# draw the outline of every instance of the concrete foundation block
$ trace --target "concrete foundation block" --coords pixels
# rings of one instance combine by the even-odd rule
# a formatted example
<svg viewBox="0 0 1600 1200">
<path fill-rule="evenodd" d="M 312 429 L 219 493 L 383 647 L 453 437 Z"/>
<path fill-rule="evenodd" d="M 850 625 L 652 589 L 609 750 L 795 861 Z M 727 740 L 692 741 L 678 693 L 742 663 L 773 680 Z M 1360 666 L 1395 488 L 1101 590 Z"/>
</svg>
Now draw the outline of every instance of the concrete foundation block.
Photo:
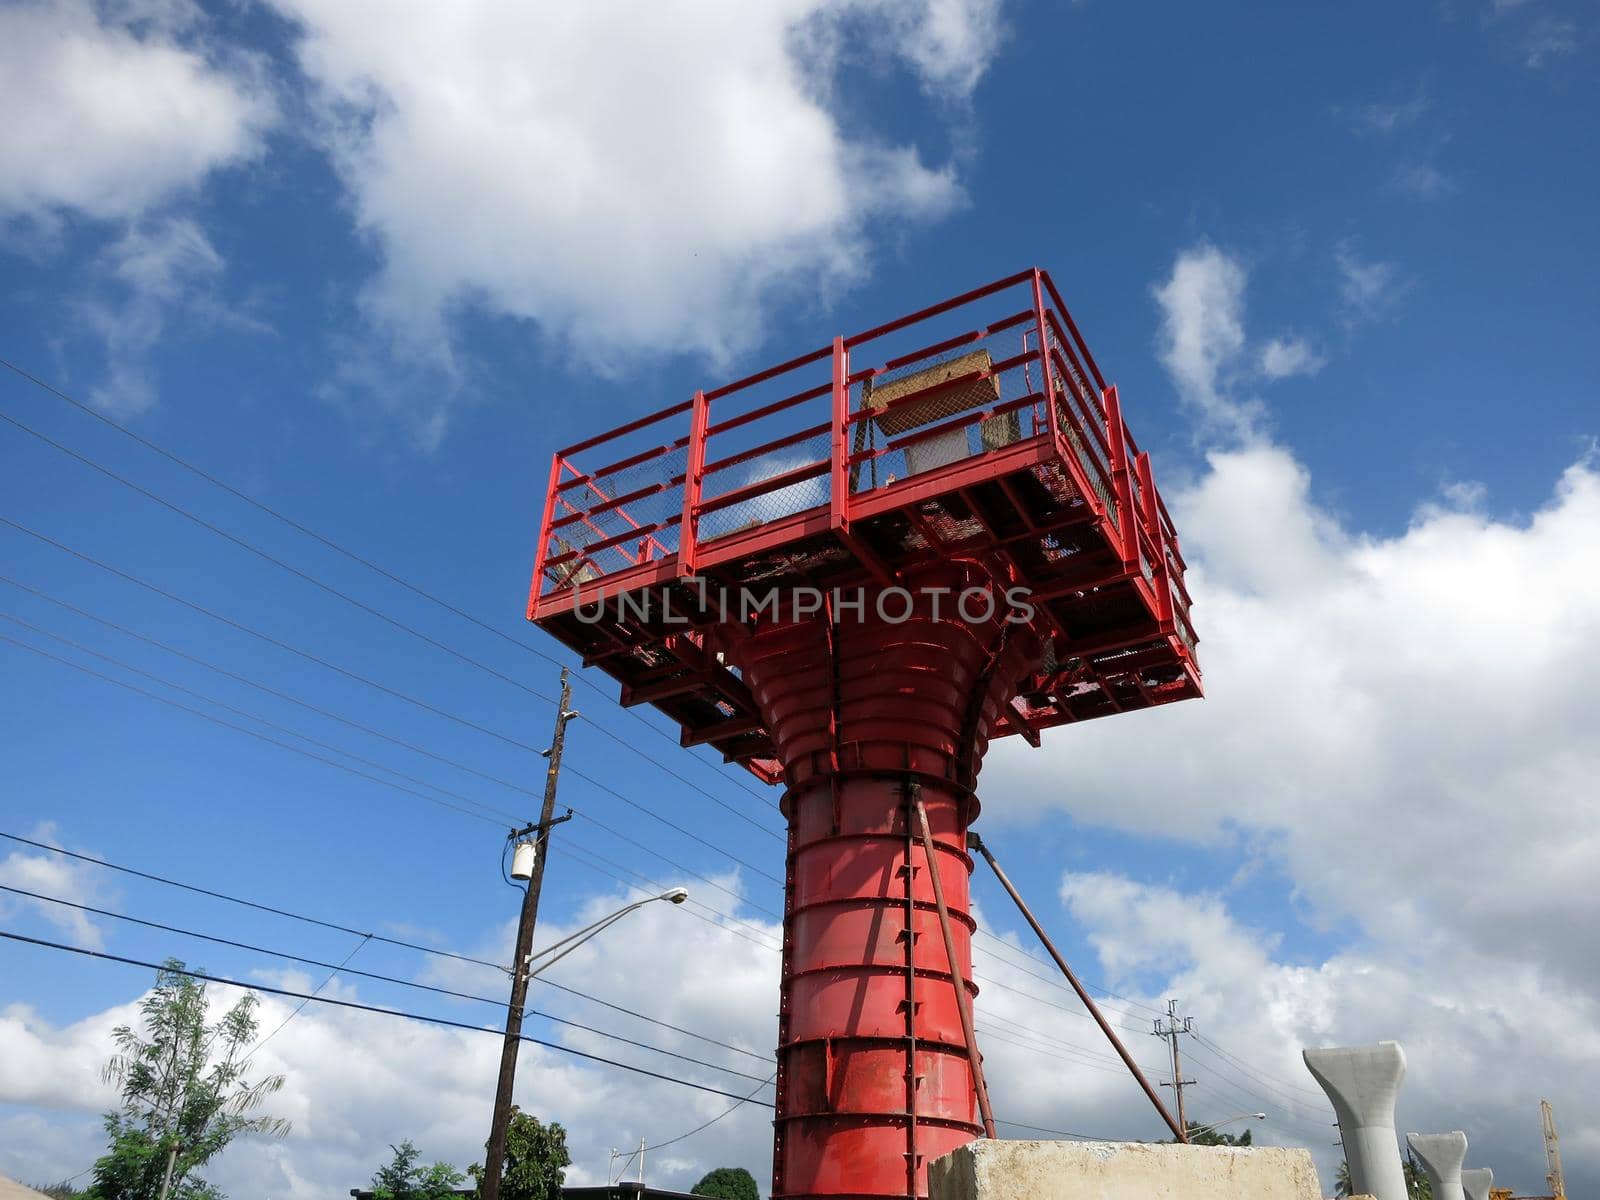
<svg viewBox="0 0 1600 1200">
<path fill-rule="evenodd" d="M 1144 1143 L 977 1140 L 933 1161 L 929 1169 L 929 1200 L 1323 1200 L 1313 1161 L 1306 1150 L 1272 1147 L 1233 1148 Z"/>
</svg>

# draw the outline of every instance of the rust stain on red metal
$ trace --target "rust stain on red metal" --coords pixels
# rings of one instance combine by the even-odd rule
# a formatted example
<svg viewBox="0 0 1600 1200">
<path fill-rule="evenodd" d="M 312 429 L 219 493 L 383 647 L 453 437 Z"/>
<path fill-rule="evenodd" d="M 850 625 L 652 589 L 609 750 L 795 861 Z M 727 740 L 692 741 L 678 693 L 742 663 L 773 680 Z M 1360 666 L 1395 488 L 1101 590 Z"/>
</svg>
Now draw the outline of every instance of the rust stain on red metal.
<svg viewBox="0 0 1600 1200">
<path fill-rule="evenodd" d="M 977 814 L 976 779 L 990 738 L 1017 733 L 1036 745 L 1044 728 L 1198 696 L 1201 690 L 1177 536 L 1120 408 L 1047 274 L 1030 270 L 817 350 L 590 439 L 555 456 L 541 527 L 528 617 L 620 682 L 624 704 L 651 703 L 681 726 L 685 745 L 711 745 L 767 782 L 782 783 L 788 841 L 773 1197 L 925 1197 L 927 1161 L 983 1133 L 956 987 L 972 998 L 967 828 Z M 917 798 L 927 815 L 957 960 L 949 962 L 913 812 Z"/>
</svg>

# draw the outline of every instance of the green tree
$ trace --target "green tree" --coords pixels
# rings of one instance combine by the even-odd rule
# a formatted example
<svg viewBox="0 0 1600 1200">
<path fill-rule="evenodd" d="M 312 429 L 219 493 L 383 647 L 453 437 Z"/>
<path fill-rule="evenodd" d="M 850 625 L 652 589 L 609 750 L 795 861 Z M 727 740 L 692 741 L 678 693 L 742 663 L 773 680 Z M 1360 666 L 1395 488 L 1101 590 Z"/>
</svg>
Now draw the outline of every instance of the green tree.
<svg viewBox="0 0 1600 1200">
<path fill-rule="evenodd" d="M 1199 1123 L 1190 1121 L 1186 1125 L 1190 1145 L 1215 1146 L 1247 1147 L 1253 1144 L 1252 1131 L 1248 1129 L 1239 1134 L 1232 1134 L 1208 1128 Z M 1168 1140 L 1166 1144 L 1176 1144 L 1176 1138 Z"/>
<path fill-rule="evenodd" d="M 560 1200 L 565 1171 L 571 1162 L 563 1126 L 554 1122 L 546 1125 L 513 1105 L 508 1127 L 500 1193 L 504 1200 Z M 467 1169 L 481 1191 L 483 1169 L 480 1164 L 474 1164 Z"/>
<path fill-rule="evenodd" d="M 467 1178 L 450 1163 L 440 1161 L 427 1166 L 417 1165 L 418 1152 L 408 1138 L 398 1146 L 390 1146 L 394 1156 L 390 1163 L 378 1170 L 372 1178 L 372 1193 L 376 1200 L 448 1200 Z"/>
<path fill-rule="evenodd" d="M 1415 1162 L 1408 1157 L 1404 1164 L 1404 1172 L 1408 1193 L 1413 1200 L 1432 1200 L 1433 1195 L 1430 1181 L 1424 1171 L 1420 1170 Z M 1339 1197 L 1348 1197 L 1352 1195 L 1352 1184 L 1347 1161 L 1341 1161 L 1336 1176 L 1336 1188 L 1335 1195 Z"/>
<path fill-rule="evenodd" d="M 219 1020 L 208 1024 L 209 1008 L 205 983 L 182 973 L 184 964 L 171 958 L 157 974 L 156 985 L 141 1003 L 142 1030 L 120 1025 L 112 1033 L 117 1048 L 104 1070 L 105 1078 L 120 1087 L 122 1108 L 104 1118 L 110 1146 L 93 1167 L 93 1182 L 85 1194 L 91 1200 L 207 1200 L 220 1195 L 194 1175 L 240 1134 L 285 1135 L 289 1123 L 258 1111 L 263 1101 L 284 1086 L 281 1074 L 249 1081 L 250 1057 L 257 1031 L 255 994 L 247 993 Z"/>
<path fill-rule="evenodd" d="M 706 1174 L 691 1190 L 691 1195 L 717 1198 L 721 1200 L 761 1200 L 756 1179 L 746 1169 L 739 1167 L 719 1167 Z"/>
</svg>

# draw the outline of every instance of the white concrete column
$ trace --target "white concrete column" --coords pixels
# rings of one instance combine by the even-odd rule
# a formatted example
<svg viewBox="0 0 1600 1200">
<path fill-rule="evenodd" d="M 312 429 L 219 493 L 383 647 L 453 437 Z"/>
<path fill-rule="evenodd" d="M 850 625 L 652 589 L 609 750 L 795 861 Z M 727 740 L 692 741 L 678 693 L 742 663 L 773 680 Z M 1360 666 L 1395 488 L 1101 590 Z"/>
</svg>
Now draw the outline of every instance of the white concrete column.
<svg viewBox="0 0 1600 1200">
<path fill-rule="evenodd" d="M 1492 1169 L 1487 1168 L 1466 1169 L 1460 1172 L 1463 1189 L 1467 1200 L 1489 1200 L 1494 1178 Z"/>
<path fill-rule="evenodd" d="M 1386 1041 L 1358 1047 L 1304 1049 L 1302 1058 L 1327 1095 L 1335 1108 L 1354 1194 L 1371 1194 L 1378 1200 L 1409 1200 L 1393 1121 L 1397 1093 L 1405 1073 L 1405 1055 L 1398 1042 Z"/>
<path fill-rule="evenodd" d="M 1468 1145 L 1466 1136 L 1461 1130 L 1448 1133 L 1432 1134 L 1406 1133 L 1407 1142 L 1428 1175 L 1434 1200 L 1465 1200 L 1462 1182 L 1462 1165 Z"/>
</svg>

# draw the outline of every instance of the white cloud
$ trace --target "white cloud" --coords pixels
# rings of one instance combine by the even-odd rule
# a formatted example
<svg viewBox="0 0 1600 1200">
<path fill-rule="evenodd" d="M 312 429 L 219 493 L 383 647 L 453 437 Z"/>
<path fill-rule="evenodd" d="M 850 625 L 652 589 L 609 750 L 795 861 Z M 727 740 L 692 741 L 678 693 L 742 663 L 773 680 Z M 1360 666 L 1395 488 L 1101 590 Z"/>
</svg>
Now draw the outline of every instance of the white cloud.
<svg viewBox="0 0 1600 1200">
<path fill-rule="evenodd" d="M 1197 409 L 1209 427 L 1222 426 L 1240 434 L 1252 425 L 1257 416 L 1255 406 L 1242 404 L 1223 395 L 1227 374 L 1232 371 L 1245 346 L 1243 311 L 1247 272 L 1238 260 L 1206 242 L 1179 255 L 1168 279 L 1153 290 L 1163 315 L 1158 355 L 1182 397 Z"/>
<path fill-rule="evenodd" d="M 1304 337 L 1275 337 L 1263 345 L 1259 352 L 1259 366 L 1261 374 L 1270 381 L 1297 376 L 1311 376 L 1319 372 L 1326 363 L 1327 359 L 1317 352 Z"/>
<path fill-rule="evenodd" d="M 58 897 L 69 901 L 103 907 L 107 895 L 97 882 L 98 877 L 86 864 L 9 842 L 16 847 L 0 861 L 0 884 L 41 895 Z M 7 892 L 0 892 L 0 917 L 6 917 L 19 910 L 31 911 L 68 936 L 73 944 L 89 949 L 102 949 L 104 942 L 103 931 L 90 915 L 80 911 Z M 45 823 L 32 831 L 32 838 L 43 843 L 60 845 L 54 826 Z"/>
<path fill-rule="evenodd" d="M 1525 66 L 1533 70 L 1540 70 L 1553 59 L 1574 53 L 1578 45 L 1578 28 L 1573 20 L 1545 14 L 1533 22 L 1521 39 L 1520 49 Z"/>
<path fill-rule="evenodd" d="M 133 224 L 102 252 L 96 267 L 96 289 L 76 305 L 82 329 L 100 341 L 107 363 L 106 377 L 91 390 L 89 398 L 98 407 L 120 417 L 134 416 L 152 407 L 158 399 L 148 363 L 149 353 L 161 343 L 172 316 L 182 315 L 189 327 L 222 325 L 254 332 L 266 331 L 264 324 L 222 301 L 218 288 L 226 263 L 197 224 L 188 218 L 168 217 Z"/>
<path fill-rule="evenodd" d="M 1310 965 L 1293 962 L 1277 950 L 1276 937 L 1240 925 L 1221 896 L 1140 882 L 1111 872 L 1067 874 L 1061 895 L 1072 920 L 1086 929 L 1106 971 L 1132 1003 L 1154 1006 L 1165 996 L 1178 996 L 1201 1038 L 1184 1040 L 1186 1074 L 1198 1080 L 1189 1102 L 1207 1119 L 1261 1108 L 1270 1120 L 1255 1129 L 1258 1140 L 1306 1145 L 1317 1158 L 1328 1191 L 1339 1159 L 1327 1127 L 1333 1115 L 1298 1058 L 1301 1047 L 1398 1039 L 1406 1048 L 1409 1068 L 1396 1113 L 1399 1129 L 1461 1129 L 1468 1133 L 1470 1163 L 1494 1166 L 1499 1181 L 1527 1194 L 1542 1191 L 1543 1157 L 1537 1122 L 1538 1099 L 1551 1098 L 1562 1124 L 1570 1182 L 1600 1173 L 1600 1125 L 1588 1111 L 1584 1081 L 1600 1063 L 1599 1005 L 1593 992 L 1554 980 L 1542 971 L 1464 949 L 1393 942 L 1338 952 Z"/>
<path fill-rule="evenodd" d="M 1411 198 L 1426 201 L 1440 199 L 1453 193 L 1457 189 L 1454 181 L 1430 163 L 1415 163 L 1400 166 L 1395 173 L 1392 185 L 1398 192 Z"/>
<path fill-rule="evenodd" d="M 106 219 L 134 217 L 201 182 L 209 172 L 257 154 L 274 109 L 264 90 L 235 64 L 228 69 L 209 59 L 197 42 L 198 13 L 181 4 L 94 5 L 86 0 L 13 3 L 0 8 L 0 109 L 6 113 L 7 134 L 0 142 L 0 217 L 45 219 L 64 209 Z"/>
<path fill-rule="evenodd" d="M 1315 375 L 1327 361 L 1303 336 L 1281 335 L 1252 346 L 1245 332 L 1245 297 L 1249 272 L 1238 257 L 1204 241 L 1179 254 L 1168 277 L 1152 289 L 1162 315 L 1157 351 L 1180 396 L 1199 415 L 1201 436 L 1235 440 L 1256 437 L 1266 413 L 1260 398 L 1245 393 L 1244 385 L 1259 379 L 1271 381 L 1298 375 Z"/>
<path fill-rule="evenodd" d="M 1425 87 L 1419 85 L 1413 94 L 1405 99 L 1370 103 L 1361 106 L 1354 111 L 1361 128 L 1383 135 L 1390 135 L 1417 122 L 1432 106 L 1432 99 Z"/>
<path fill-rule="evenodd" d="M 861 277 L 875 224 L 937 218 L 963 199 L 952 165 L 929 165 L 915 145 L 886 143 L 861 114 L 838 111 L 833 91 L 841 24 L 906 65 L 932 94 L 959 101 L 977 83 L 996 47 L 996 0 L 927 0 L 923 3 L 706 0 L 532 8 L 504 0 L 375 7 L 336 0 L 277 0 L 299 27 L 298 60 L 318 91 L 323 139 L 348 189 L 356 223 L 382 253 L 383 267 L 367 293 L 369 310 L 406 356 L 448 357 L 450 316 L 465 306 L 535 322 L 546 337 L 612 372 L 637 357 L 684 350 L 723 358 L 756 341 L 773 302 L 812 304 Z"/>
<path fill-rule="evenodd" d="M 1364 259 L 1351 239 L 1346 239 L 1336 246 L 1334 256 L 1339 276 L 1339 295 L 1348 320 L 1352 322 L 1376 320 L 1388 312 L 1409 289 L 1409 282 L 1401 278 L 1397 266 L 1392 262 Z"/>
<path fill-rule="evenodd" d="M 1592 920 L 1592 880 L 1600 875 L 1593 781 L 1600 773 L 1589 691 L 1600 663 L 1600 467 L 1592 451 L 1565 470 L 1536 511 L 1513 519 L 1489 514 L 1482 489 L 1456 483 L 1417 506 L 1405 528 L 1382 536 L 1356 529 L 1314 497 L 1311 474 L 1292 452 L 1256 433 L 1208 452 L 1203 473 L 1167 496 L 1189 557 L 1209 697 L 1060 733 L 1038 753 L 1006 742 L 992 750 L 984 781 L 987 821 L 1023 820 L 1060 805 L 1084 823 L 1238 850 L 1281 871 L 1303 921 L 1348 944 L 1307 964 L 1277 953 L 1273 936 L 1235 928 L 1222 897 L 1183 895 L 1142 881 L 1095 875 L 1069 877 L 1065 897 L 1124 991 L 1154 999 L 1167 989 L 1191 998 L 1227 1046 L 1245 1047 L 1280 1078 L 1305 1080 L 1292 1056 L 1305 1042 L 1400 1037 L 1413 1055 L 1411 1128 L 1467 1128 L 1477 1144 L 1515 1164 L 1526 1187 L 1538 1148 L 1533 1112 L 1542 1090 L 1557 1092 L 1584 1174 L 1600 1176 L 1600 1128 L 1580 1093 L 1600 1054 L 1593 1031 L 1600 1000 L 1600 926 Z M 1194 349 L 1167 357 L 1176 388 L 1226 398 L 1212 383 L 1227 366 Z M 1214 264 L 1210 294 L 1226 308 L 1223 345 L 1245 346 L 1242 284 Z M 1393 282 L 1343 248 L 1367 302 Z M 1058 786 L 1069 759 L 1073 788 Z"/>
<path fill-rule="evenodd" d="M 312 1003 L 256 1055 L 259 1073 L 284 1072 L 287 1086 L 271 1101 L 272 1112 L 293 1122 L 284 1141 L 242 1140 L 204 1174 L 229 1194 L 319 1200 L 365 1184 L 399 1139 L 410 1136 L 427 1160 L 480 1161 L 501 1049 L 497 1037 Z M 780 929 L 744 912 L 739 915 L 765 933 L 773 946 L 755 944 L 664 903 L 638 910 L 551 970 L 550 978 L 663 1020 L 754 1051 L 749 1058 L 535 984 L 529 1000 L 538 1009 L 755 1075 L 754 1081 L 724 1074 L 580 1031 L 530 1020 L 525 1032 L 581 1050 L 734 1092 L 750 1093 L 772 1070 Z M 20 1005 L 0 1010 L 0 1102 L 50 1110 L 53 1141 L 0 1139 L 0 1170 L 14 1177 L 49 1180 L 87 1165 L 102 1148 L 98 1123 L 72 1117 L 102 1112 L 115 1098 L 100 1076 L 114 1024 L 137 1019 L 136 999 L 61 1027 Z M 574 1161 L 568 1182 L 603 1182 L 611 1146 L 670 1139 L 723 1112 L 732 1101 L 528 1044 L 520 1052 L 516 1099 L 525 1109 L 565 1124 Z M 650 1182 L 688 1187 L 710 1166 L 739 1162 L 761 1177 L 770 1158 L 770 1109 L 748 1105 L 695 1137 L 650 1157 Z M 374 996 L 379 985 L 353 977 L 325 989 L 324 996 L 399 1007 L 489 1027 L 503 1021 L 503 1009 L 394 990 Z M 542 924 L 539 942 L 546 945 L 636 897 L 602 893 L 566 924 Z M 505 978 L 426 973 L 423 979 L 499 997 Z M 307 992 L 322 981 L 299 970 L 258 972 L 257 982 Z M 263 1033 L 280 1024 L 298 1001 L 264 994 L 258 1016 Z M 213 984 L 214 1014 L 238 993 Z M 130 993 L 143 982 L 129 971 Z"/>
</svg>

